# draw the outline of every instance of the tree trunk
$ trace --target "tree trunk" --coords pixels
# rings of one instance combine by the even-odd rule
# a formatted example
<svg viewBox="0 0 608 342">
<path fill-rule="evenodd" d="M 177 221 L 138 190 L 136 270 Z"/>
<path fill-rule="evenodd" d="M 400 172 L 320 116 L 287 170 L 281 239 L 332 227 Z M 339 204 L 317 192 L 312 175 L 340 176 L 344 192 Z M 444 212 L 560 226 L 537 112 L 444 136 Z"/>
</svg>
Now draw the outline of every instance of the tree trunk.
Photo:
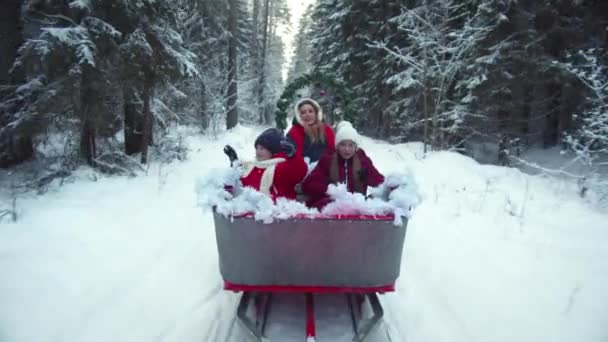
<svg viewBox="0 0 608 342">
<path fill-rule="evenodd" d="M 277 0 L 269 0 L 269 6 L 268 23 L 267 25 L 268 29 L 266 46 L 266 50 L 270 49 L 269 48 L 272 44 L 272 40 L 276 35 L 276 24 L 277 19 L 274 15 L 274 11 L 275 11 L 274 7 L 276 3 Z M 268 53 L 267 51 L 265 52 Z"/>
<path fill-rule="evenodd" d="M 428 107 L 428 101 L 427 97 L 428 90 L 427 67 L 425 63 L 423 66 L 424 70 L 423 75 L 423 109 L 424 117 L 423 146 L 424 154 L 428 153 L 427 152 L 427 146 L 429 142 L 429 129 L 430 119 Z M 423 60 L 426 64 L 427 60 L 427 48 L 425 45 L 423 52 Z"/>
<path fill-rule="evenodd" d="M 141 145 L 141 163 L 146 164 L 148 161 L 148 153 L 149 147 L 152 141 L 153 121 L 150 105 L 150 102 L 153 96 L 154 78 L 152 75 L 148 75 L 144 81 L 143 94 L 143 127 Z"/>
<path fill-rule="evenodd" d="M 377 86 L 381 89 L 381 102 L 376 102 L 376 109 L 378 121 L 378 125 L 381 129 L 381 135 L 377 135 L 378 139 L 383 136 L 396 133 L 392 130 L 394 125 L 391 121 L 391 116 L 385 114 L 386 104 L 391 102 L 391 97 L 392 93 L 390 88 L 386 86 L 386 83 L 377 82 Z M 401 130 L 400 126 L 397 130 Z"/>
<path fill-rule="evenodd" d="M 253 0 L 252 24 L 251 47 L 251 57 L 253 69 L 253 74 L 252 76 L 256 83 L 255 84 L 252 89 L 252 93 L 255 103 L 254 112 L 259 112 L 261 108 L 257 100 L 259 95 L 259 78 L 261 74 L 261 65 L 260 32 L 260 2 L 263 0 Z"/>
<path fill-rule="evenodd" d="M 17 55 L 17 51 L 23 42 L 21 19 L 21 9 L 22 1 L 18 0 L 4 0 L 5 4 L 1 6 L 4 10 L 0 12 L 0 84 L 21 84 L 24 80 L 24 76 L 20 74 L 16 74 L 10 75 L 9 71 L 13 64 Z M 7 168 L 27 160 L 33 157 L 34 151 L 32 137 L 30 132 L 26 130 L 21 130 L 10 134 L 7 141 L 0 142 L 0 168 Z M 5 112 L 0 112 L 0 125 L 4 127 L 10 120 L 9 114 L 19 111 L 20 104 L 16 104 L 15 107 Z M 7 94 L 7 96 L 12 96 L 12 94 Z"/>
<path fill-rule="evenodd" d="M 256 50 L 259 48 L 259 31 L 260 1 L 262 0 L 253 0 L 252 24 L 252 38 L 251 42 L 253 49 L 253 54 L 255 55 L 260 51 Z"/>
<path fill-rule="evenodd" d="M 261 53 L 259 65 L 259 79 L 257 89 L 258 92 L 257 97 L 257 107 L 259 111 L 259 123 L 264 124 L 266 120 L 264 104 L 265 77 L 266 55 L 267 51 L 268 39 L 268 34 L 270 11 L 270 0 L 265 0 L 264 11 L 263 35 L 262 42 Z"/>
<path fill-rule="evenodd" d="M 228 91 L 227 106 L 228 110 L 226 119 L 227 129 L 230 129 L 234 127 L 238 124 L 238 115 L 237 102 L 238 98 L 237 81 L 237 43 L 238 28 L 237 24 L 238 18 L 237 0 L 229 0 L 230 7 L 229 18 L 229 30 L 230 34 L 228 52 Z"/>
<path fill-rule="evenodd" d="M 424 117 L 423 132 L 423 153 L 426 154 L 427 152 L 427 147 L 429 143 L 429 126 L 430 122 L 429 117 L 427 97 L 427 92 L 426 75 L 424 78 L 423 84 L 424 82 L 423 91 L 423 113 Z"/>
<path fill-rule="evenodd" d="M 543 134 L 543 146 L 546 148 L 554 146 L 559 142 L 559 135 L 561 104 L 561 84 L 553 82 L 548 85 L 548 92 L 551 99 L 546 117 L 544 133 Z"/>
<path fill-rule="evenodd" d="M 201 128 L 203 131 L 209 128 L 211 121 L 211 116 L 208 112 L 209 105 L 207 100 L 209 100 L 207 86 L 204 77 L 200 79 L 200 96 L 199 111 L 201 123 Z M 210 19 L 210 15 L 208 7 L 210 5 L 205 0 L 200 3 L 199 9 L 200 17 L 203 18 L 203 25 L 202 30 L 209 30 L 211 26 L 207 23 Z M 205 58 L 199 56 L 199 57 L 204 65 L 206 63 Z"/>
<path fill-rule="evenodd" d="M 85 159 L 89 165 L 94 166 L 94 160 L 96 157 L 96 153 L 95 130 L 94 126 L 93 121 L 89 116 L 89 106 L 86 104 L 82 106 L 81 113 L 82 116 L 81 121 L 80 148 L 80 153 L 81 157 Z"/>
<path fill-rule="evenodd" d="M 254 77 L 256 80 L 259 76 L 260 54 L 261 53 L 260 48 L 260 0 L 253 0 L 252 26 L 251 45 L 251 53 L 252 63 L 254 70 Z M 257 89 L 254 89 L 254 96 L 257 96 Z"/>
<path fill-rule="evenodd" d="M 124 121 L 125 153 L 128 155 L 132 155 L 141 152 L 142 143 L 143 121 L 143 117 L 135 95 L 134 89 L 130 87 L 126 87 L 123 91 L 124 101 Z"/>
<path fill-rule="evenodd" d="M 17 54 L 17 50 L 24 40 L 21 33 L 20 17 L 21 13 L 21 5 L 22 1 L 18 0 L 4 0 L 3 9 L 0 13 L 0 84 L 12 83 L 12 80 L 9 74 L 9 71 L 12 66 Z"/>
<path fill-rule="evenodd" d="M 519 130 L 524 139 L 524 143 L 527 145 L 529 143 L 530 133 L 530 126 L 532 103 L 534 99 L 534 86 L 527 84 L 524 88 L 523 100 L 520 114 L 519 123 Z M 516 88 L 519 86 L 515 86 Z"/>
<path fill-rule="evenodd" d="M 92 79 L 91 72 L 87 66 L 83 67 L 80 82 L 80 96 L 78 106 L 80 114 L 80 122 L 81 126 L 80 137 L 80 156 L 85 159 L 89 165 L 94 166 L 94 161 L 96 157 L 96 134 L 95 119 L 92 117 L 90 109 L 93 101 L 94 101 L 94 90 L 92 87 Z"/>
<path fill-rule="evenodd" d="M 207 93 L 206 85 L 203 79 L 200 83 L 201 90 L 200 109 L 201 127 L 204 131 L 205 130 L 209 127 L 210 123 L 210 117 L 208 112 Z"/>
</svg>

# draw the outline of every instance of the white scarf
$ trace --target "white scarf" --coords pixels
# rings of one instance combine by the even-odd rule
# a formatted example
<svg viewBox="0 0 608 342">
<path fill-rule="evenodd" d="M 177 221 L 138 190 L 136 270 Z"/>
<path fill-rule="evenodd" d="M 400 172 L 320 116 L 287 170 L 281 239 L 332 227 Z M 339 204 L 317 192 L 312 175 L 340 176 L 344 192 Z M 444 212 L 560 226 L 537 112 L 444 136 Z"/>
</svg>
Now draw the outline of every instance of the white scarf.
<svg viewBox="0 0 608 342">
<path fill-rule="evenodd" d="M 261 179 L 260 184 L 259 191 L 268 195 L 270 195 L 270 190 L 272 186 L 276 167 L 280 163 L 287 160 L 284 158 L 273 158 L 268 160 L 260 161 L 248 161 L 242 162 L 241 167 L 242 165 L 241 173 L 242 177 L 247 177 L 251 173 L 254 168 L 258 168 L 265 169 Z"/>
</svg>

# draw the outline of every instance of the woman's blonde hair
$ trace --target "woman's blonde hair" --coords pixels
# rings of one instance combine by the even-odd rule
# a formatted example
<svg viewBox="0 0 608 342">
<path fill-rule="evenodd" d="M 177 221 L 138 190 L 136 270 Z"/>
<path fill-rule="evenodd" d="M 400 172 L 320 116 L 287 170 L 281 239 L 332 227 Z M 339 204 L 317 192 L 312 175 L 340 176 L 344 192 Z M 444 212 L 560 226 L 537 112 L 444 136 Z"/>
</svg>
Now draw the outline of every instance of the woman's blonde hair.
<svg viewBox="0 0 608 342">
<path fill-rule="evenodd" d="M 314 99 L 306 98 L 299 101 L 298 102 L 295 107 L 295 112 L 296 121 L 303 127 L 306 134 L 310 139 L 312 143 L 323 142 L 323 144 L 326 140 L 325 133 L 325 126 L 322 120 L 323 114 L 320 106 Z M 299 110 L 303 106 L 307 104 L 310 105 L 314 108 L 316 114 L 316 118 L 315 122 L 311 125 L 306 125 L 302 122 Z"/>
</svg>

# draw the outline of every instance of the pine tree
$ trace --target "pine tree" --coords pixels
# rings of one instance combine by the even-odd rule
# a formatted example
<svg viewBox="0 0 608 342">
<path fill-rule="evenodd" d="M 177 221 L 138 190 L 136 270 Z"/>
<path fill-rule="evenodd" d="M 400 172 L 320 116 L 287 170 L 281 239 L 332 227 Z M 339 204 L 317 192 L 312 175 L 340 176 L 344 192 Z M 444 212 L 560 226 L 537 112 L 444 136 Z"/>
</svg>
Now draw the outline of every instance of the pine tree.
<svg viewBox="0 0 608 342">
<path fill-rule="evenodd" d="M 235 127 L 238 123 L 238 110 L 237 106 L 238 96 L 237 80 L 238 74 L 237 44 L 238 44 L 237 38 L 238 10 L 238 0 L 229 0 L 230 9 L 229 10 L 228 29 L 230 35 L 228 49 L 228 85 L 227 108 L 227 113 L 226 124 L 228 129 Z"/>
<path fill-rule="evenodd" d="M 306 9 L 299 21 L 299 28 L 295 38 L 295 51 L 291 62 L 292 66 L 289 71 L 287 82 L 288 83 L 305 74 L 312 69 L 311 58 L 312 46 L 310 41 L 311 37 L 313 5 L 311 4 Z"/>
<path fill-rule="evenodd" d="M 4 9 L 0 14 L 0 168 L 5 168 L 29 159 L 33 156 L 32 133 L 23 122 L 16 122 L 15 113 L 19 113 L 24 99 L 18 92 L 18 88 L 14 85 L 23 83 L 23 76 L 17 72 L 10 73 L 10 69 L 17 56 L 17 51 L 23 40 L 21 32 L 21 1 L 12 0 L 5 3 Z"/>
<path fill-rule="evenodd" d="M 312 15 L 313 21 L 311 33 L 311 43 L 315 48 L 311 61 L 314 67 L 327 72 L 334 72 L 339 75 L 343 75 L 346 67 L 350 62 L 351 52 L 347 44 L 348 37 L 344 33 L 342 29 L 342 23 L 346 21 L 346 18 L 350 10 L 349 1 L 325 0 L 319 0 L 317 5 L 314 10 Z"/>
<path fill-rule="evenodd" d="M 163 2 L 133 1 L 128 2 L 92 0 L 87 2 L 53 3 L 28 2 L 26 16 L 36 22 L 37 28 L 28 30 L 34 34 L 28 37 L 21 48 L 14 69 L 25 73 L 25 82 L 19 89 L 25 105 L 16 115 L 22 124 L 42 128 L 51 123 L 70 126 L 76 118 L 79 135 L 79 153 L 90 165 L 97 165 L 97 140 L 100 135 L 113 135 L 120 127 L 120 112 L 115 110 L 115 101 L 111 99 L 122 97 L 119 84 L 124 83 L 129 91 L 124 92 L 136 98 L 143 94 L 143 115 L 138 116 L 129 111 L 129 96 L 125 96 L 125 140 L 127 152 L 142 152 L 142 163 L 147 161 L 147 147 L 152 137 L 152 113 L 150 103 L 155 87 L 176 77 L 191 77 L 197 74 L 190 52 L 184 49 L 182 39 L 175 29 L 179 24 L 172 7 Z M 133 135 L 141 138 L 133 144 Z M 51 117 L 52 113 L 62 113 L 56 117 Z"/>
<path fill-rule="evenodd" d="M 589 166 L 608 168 L 608 163 L 600 159 L 608 154 L 608 70 L 606 66 L 607 52 L 605 48 L 597 47 L 582 51 L 582 50 L 567 56 L 568 61 L 564 63 L 563 67 L 571 72 L 579 81 L 582 87 L 586 90 L 587 98 L 580 111 L 575 117 L 579 128 L 571 134 L 567 134 L 566 141 L 576 153 L 579 159 Z"/>
<path fill-rule="evenodd" d="M 74 2 L 69 4 L 42 5 L 36 2 L 26 4 L 30 16 L 41 24 L 35 37 L 27 39 L 19 51 L 19 56 L 15 63 L 15 69 L 20 70 L 25 74 L 25 83 L 20 88 L 20 96 L 24 97 L 27 104 L 16 115 L 21 123 L 41 127 L 49 117 L 45 115 L 49 110 L 48 106 L 52 106 L 60 110 L 65 110 L 65 106 L 70 107 L 80 122 L 80 155 L 92 166 L 96 155 L 96 140 L 97 122 L 92 109 L 99 101 L 99 95 L 94 89 L 108 79 L 112 68 L 112 59 L 116 54 L 117 43 L 122 36 L 115 28 L 100 16 L 89 15 L 93 9 L 93 3 L 83 7 L 80 3 Z M 78 96 L 71 96 L 74 89 Z"/>
<path fill-rule="evenodd" d="M 384 43 L 378 44 L 403 65 L 401 71 L 386 81 L 402 90 L 412 90 L 420 96 L 414 102 L 421 103 L 422 115 L 418 122 L 422 123 L 424 141 L 435 147 L 445 148 L 461 142 L 459 138 L 467 134 L 465 123 L 472 117 L 480 118 L 484 114 L 476 112 L 470 104 L 473 99 L 473 91 L 487 80 L 479 65 L 484 58 L 484 44 L 489 36 L 500 24 L 501 17 L 492 11 L 488 11 L 489 3 L 478 4 L 474 1 L 465 3 L 461 1 L 444 0 L 440 1 L 427 2 L 406 11 L 395 18 L 399 25 L 399 30 L 408 37 L 407 42 L 394 49 L 388 48 Z"/>
<path fill-rule="evenodd" d="M 277 74 L 280 78 L 283 60 L 283 53 L 282 48 L 276 50 L 277 40 L 281 40 L 277 35 L 277 30 L 278 26 L 289 27 L 289 11 L 285 0 L 254 0 L 254 13 L 257 9 L 259 13 L 253 16 L 253 20 L 257 22 L 251 25 L 257 29 L 252 32 L 252 60 L 250 76 L 254 85 L 251 88 L 252 98 L 254 102 L 252 115 L 257 118 L 258 123 L 264 124 L 272 121 L 271 117 L 273 112 L 272 108 L 277 98 L 275 87 L 269 84 L 277 80 Z M 282 87 L 279 83 L 278 88 Z"/>
<path fill-rule="evenodd" d="M 142 152 L 141 162 L 146 164 L 148 155 L 148 147 L 152 141 L 153 127 L 153 114 L 151 104 L 157 86 L 178 80 L 187 77 L 197 77 L 199 72 L 195 62 L 196 57 L 194 53 L 185 48 L 183 40 L 178 30 L 182 30 L 175 7 L 165 2 L 157 2 L 151 3 L 143 0 L 129 2 L 128 12 L 132 25 L 132 30 L 126 36 L 120 47 L 121 55 L 124 61 L 123 73 L 130 86 L 135 88 L 140 95 L 143 103 L 142 115 L 129 118 L 125 112 L 125 122 L 125 141 L 127 145 L 130 139 L 136 140 L 131 144 L 137 152 Z M 140 148 L 135 149 L 139 144 Z"/>
</svg>

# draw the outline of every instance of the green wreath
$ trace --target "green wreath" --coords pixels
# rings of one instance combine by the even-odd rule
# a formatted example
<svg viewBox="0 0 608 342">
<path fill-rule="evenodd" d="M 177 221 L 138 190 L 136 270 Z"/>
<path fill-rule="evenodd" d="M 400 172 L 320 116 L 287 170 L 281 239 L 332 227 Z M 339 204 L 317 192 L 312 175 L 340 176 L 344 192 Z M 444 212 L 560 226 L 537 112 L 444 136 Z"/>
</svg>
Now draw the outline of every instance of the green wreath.
<svg viewBox="0 0 608 342">
<path fill-rule="evenodd" d="M 275 114 L 276 127 L 284 131 L 287 126 L 287 116 L 288 110 L 292 108 L 292 104 L 295 98 L 297 91 L 307 86 L 312 84 L 318 87 L 322 87 L 333 90 L 338 100 L 341 104 L 342 113 L 337 119 L 349 120 L 353 120 L 353 111 L 351 107 L 352 101 L 352 95 L 344 83 L 339 80 L 334 76 L 329 74 L 325 74 L 318 71 L 314 71 L 310 73 L 299 77 L 287 85 L 277 103 Z"/>
</svg>

